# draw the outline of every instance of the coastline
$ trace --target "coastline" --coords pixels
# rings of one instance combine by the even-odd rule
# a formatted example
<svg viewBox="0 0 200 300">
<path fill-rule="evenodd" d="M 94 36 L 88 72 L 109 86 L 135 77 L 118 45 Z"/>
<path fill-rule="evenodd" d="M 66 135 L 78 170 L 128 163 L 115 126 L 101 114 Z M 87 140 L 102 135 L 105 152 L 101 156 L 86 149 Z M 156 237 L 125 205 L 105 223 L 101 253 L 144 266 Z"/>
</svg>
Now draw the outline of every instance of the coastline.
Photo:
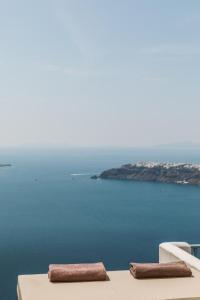
<svg viewBox="0 0 200 300">
<path fill-rule="evenodd" d="M 145 162 L 137 162 L 139 163 L 122 165 L 122 166 L 118 168 L 114 168 L 103 171 L 99 176 L 95 175 L 92 176 L 91 179 L 99 179 L 97 178 L 106 179 L 120 180 L 135 181 L 144 181 L 168 183 L 172 183 L 182 185 L 200 185 L 200 164 L 180 163 L 167 163 Z"/>
</svg>

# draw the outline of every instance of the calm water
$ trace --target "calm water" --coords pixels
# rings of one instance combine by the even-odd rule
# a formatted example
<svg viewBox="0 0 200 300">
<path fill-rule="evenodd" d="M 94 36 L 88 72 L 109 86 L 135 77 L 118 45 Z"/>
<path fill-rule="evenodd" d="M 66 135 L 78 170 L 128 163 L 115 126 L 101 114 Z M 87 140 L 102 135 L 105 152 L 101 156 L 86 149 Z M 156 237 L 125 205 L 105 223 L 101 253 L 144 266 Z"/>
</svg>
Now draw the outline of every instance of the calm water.
<svg viewBox="0 0 200 300">
<path fill-rule="evenodd" d="M 29 151 L 0 151 L 0 163 L 9 162 L 14 165 L 10 168 L 0 168 L 0 264 L 1 268 L 0 277 L 0 299 L 16 300 L 16 284 L 17 274 L 43 273 L 47 271 L 48 263 L 66 263 L 104 261 L 107 269 L 122 269 L 127 268 L 130 261 L 156 261 L 158 257 L 158 244 L 163 241 L 182 240 L 194 243 L 200 242 L 199 230 L 200 226 L 200 187 L 167 184 L 97 180 L 91 180 L 90 175 L 96 174 L 105 169 L 126 163 L 140 160 L 200 162 L 200 155 L 197 150 L 191 151 L 137 150 L 100 150 L 79 150 Z M 70 174 L 83 174 L 75 176 Z"/>
</svg>

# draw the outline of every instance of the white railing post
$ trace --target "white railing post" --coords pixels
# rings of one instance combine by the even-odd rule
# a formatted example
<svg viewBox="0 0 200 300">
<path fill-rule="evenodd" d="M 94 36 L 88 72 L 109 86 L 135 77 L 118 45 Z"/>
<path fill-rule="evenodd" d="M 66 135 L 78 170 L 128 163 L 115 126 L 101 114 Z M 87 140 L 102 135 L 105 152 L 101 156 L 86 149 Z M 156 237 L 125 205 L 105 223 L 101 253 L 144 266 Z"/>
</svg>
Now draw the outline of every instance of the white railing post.
<svg viewBox="0 0 200 300">
<path fill-rule="evenodd" d="M 159 245 L 159 262 L 161 263 L 165 263 L 179 261 L 183 261 L 191 267 L 192 267 L 200 271 L 200 260 L 192 255 L 191 254 L 191 248 L 190 244 L 183 242 L 167 242 Z"/>
</svg>

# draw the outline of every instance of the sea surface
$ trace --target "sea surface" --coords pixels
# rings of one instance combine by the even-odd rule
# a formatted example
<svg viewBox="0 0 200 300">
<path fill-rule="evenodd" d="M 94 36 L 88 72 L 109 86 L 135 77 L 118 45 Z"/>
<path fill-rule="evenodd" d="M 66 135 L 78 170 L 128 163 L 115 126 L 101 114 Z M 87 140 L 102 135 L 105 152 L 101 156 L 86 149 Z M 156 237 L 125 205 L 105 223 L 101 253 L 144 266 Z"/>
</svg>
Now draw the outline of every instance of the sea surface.
<svg viewBox="0 0 200 300">
<path fill-rule="evenodd" d="M 13 167 L 0 168 L 0 299 L 12 300 L 16 299 L 17 274 L 47 273 L 49 263 L 67 263 L 103 261 L 108 270 L 127 269 L 130 261 L 145 262 L 158 261 L 158 246 L 161 241 L 186 241 L 192 243 L 200 243 L 200 187 L 194 186 L 143 182 L 133 182 L 106 180 L 91 180 L 90 176 L 112 167 L 116 167 L 122 164 L 139 161 L 154 161 L 191 162 L 200 163 L 200 150 L 190 149 L 155 149 L 81 149 L 27 150 L 0 150 L 0 163 L 11 163 Z"/>
</svg>

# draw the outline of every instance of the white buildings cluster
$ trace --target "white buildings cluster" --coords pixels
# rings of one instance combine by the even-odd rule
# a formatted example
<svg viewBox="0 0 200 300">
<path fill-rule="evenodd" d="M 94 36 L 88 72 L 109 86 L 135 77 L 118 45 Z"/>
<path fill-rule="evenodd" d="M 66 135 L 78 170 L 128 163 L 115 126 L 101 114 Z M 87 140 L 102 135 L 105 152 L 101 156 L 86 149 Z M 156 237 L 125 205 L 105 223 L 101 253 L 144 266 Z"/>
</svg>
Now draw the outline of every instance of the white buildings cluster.
<svg viewBox="0 0 200 300">
<path fill-rule="evenodd" d="M 183 163 L 179 163 L 165 162 L 161 163 L 157 162 L 139 162 L 135 164 L 134 165 L 134 166 L 141 167 L 152 168 L 156 167 L 160 167 L 168 169 L 174 167 L 182 167 L 188 169 L 196 169 L 200 171 L 200 164 Z"/>
</svg>

